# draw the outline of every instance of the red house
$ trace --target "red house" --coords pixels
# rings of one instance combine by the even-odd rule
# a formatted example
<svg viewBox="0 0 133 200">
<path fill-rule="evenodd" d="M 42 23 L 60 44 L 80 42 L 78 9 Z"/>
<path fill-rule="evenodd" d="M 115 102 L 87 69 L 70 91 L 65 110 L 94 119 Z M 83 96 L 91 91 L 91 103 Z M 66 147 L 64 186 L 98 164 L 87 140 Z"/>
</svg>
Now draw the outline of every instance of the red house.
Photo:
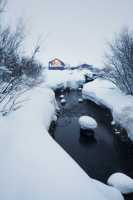
<svg viewBox="0 0 133 200">
<path fill-rule="evenodd" d="M 49 66 L 48 66 L 50 70 L 64 70 L 65 66 L 64 62 L 57 58 L 54 59 L 50 61 L 49 62 Z"/>
</svg>

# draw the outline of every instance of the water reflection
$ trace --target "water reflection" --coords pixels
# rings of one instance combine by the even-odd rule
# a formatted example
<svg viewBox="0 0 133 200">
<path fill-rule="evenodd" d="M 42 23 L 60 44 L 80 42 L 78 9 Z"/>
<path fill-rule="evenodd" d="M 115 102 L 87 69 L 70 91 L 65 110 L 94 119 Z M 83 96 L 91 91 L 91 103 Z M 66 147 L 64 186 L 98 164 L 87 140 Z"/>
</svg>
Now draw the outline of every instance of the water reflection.
<svg viewBox="0 0 133 200">
<path fill-rule="evenodd" d="M 89 137 L 87 136 L 80 135 L 79 139 L 79 143 L 83 146 L 84 146 L 88 145 L 86 146 L 90 145 L 88 146 L 96 145 L 97 141 L 94 135 Z"/>
</svg>

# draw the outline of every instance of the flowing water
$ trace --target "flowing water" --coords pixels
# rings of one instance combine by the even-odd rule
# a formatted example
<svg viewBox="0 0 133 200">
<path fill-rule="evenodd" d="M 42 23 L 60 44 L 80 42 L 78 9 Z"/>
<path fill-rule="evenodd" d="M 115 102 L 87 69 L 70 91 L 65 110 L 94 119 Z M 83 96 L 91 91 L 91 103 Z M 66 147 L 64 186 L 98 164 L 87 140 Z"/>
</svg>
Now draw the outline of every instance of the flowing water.
<svg viewBox="0 0 133 200">
<path fill-rule="evenodd" d="M 56 92 L 56 97 L 60 107 L 60 114 L 55 127 L 50 129 L 50 133 L 57 143 L 63 147 L 66 152 L 79 164 L 88 175 L 105 183 L 106 183 L 109 176 L 113 173 L 118 172 L 122 172 L 128 175 L 133 178 L 133 144 L 129 141 L 122 142 L 118 136 L 114 134 L 114 131 L 111 125 L 112 118 L 111 114 L 108 109 L 98 106 L 94 103 L 88 100 L 85 100 L 81 103 L 78 102 L 78 99 L 81 98 L 81 91 L 69 91 L 62 93 L 65 95 L 66 103 L 65 105 L 61 105 L 59 95 L 60 97 L 60 92 Z M 94 136 L 90 138 L 80 135 L 80 128 L 78 122 L 78 118 L 83 115 L 88 115 L 96 119 L 98 126 L 95 131 Z M 131 197 L 128 196 L 127 199 L 133 199 L 133 196 Z"/>
</svg>

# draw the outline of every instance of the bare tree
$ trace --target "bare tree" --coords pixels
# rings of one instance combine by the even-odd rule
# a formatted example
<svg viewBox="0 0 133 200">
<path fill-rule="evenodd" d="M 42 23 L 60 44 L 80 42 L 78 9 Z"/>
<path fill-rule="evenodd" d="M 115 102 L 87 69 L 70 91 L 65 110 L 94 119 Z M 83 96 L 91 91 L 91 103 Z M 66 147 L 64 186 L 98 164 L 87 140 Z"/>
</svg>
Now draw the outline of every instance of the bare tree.
<svg viewBox="0 0 133 200">
<path fill-rule="evenodd" d="M 22 75 L 21 74 L 21 70 L 20 65 L 21 59 L 20 50 L 22 46 L 22 43 L 24 39 L 23 31 L 23 27 L 19 24 L 16 28 L 16 30 L 15 31 L 11 31 L 10 27 L 2 28 L 0 31 L 0 66 L 6 66 L 7 69 L 10 70 L 10 77 L 14 77 Z M 0 70 L 1 72 L 1 67 Z M 4 72 L 3 75 L 5 74 Z"/>
<path fill-rule="evenodd" d="M 116 36 L 114 40 L 110 43 L 108 44 L 109 48 L 108 54 L 107 52 L 106 55 L 106 62 L 105 66 L 107 67 L 111 67 L 112 69 L 111 73 L 107 76 L 110 80 L 114 82 L 119 88 L 128 94 L 129 94 L 133 95 L 133 32 L 128 30 L 127 28 L 126 28 L 122 30 L 119 35 Z"/>
<path fill-rule="evenodd" d="M 5 115 L 9 112 L 20 107 L 20 104 L 18 107 L 18 101 L 16 104 L 16 101 L 21 94 L 29 89 L 30 89 L 40 83 L 40 79 L 37 78 L 40 77 L 42 65 L 36 60 L 36 56 L 40 50 L 40 45 L 39 40 L 37 43 L 35 47 L 31 56 L 24 56 L 23 53 L 23 44 L 25 36 L 24 31 L 25 30 L 22 21 L 19 21 L 17 25 L 15 30 L 12 30 L 10 26 L 3 26 L 3 23 L 1 19 L 0 22 L 0 112 Z M 4 11 L 6 4 L 6 0 L 0 0 L 0 20 L 2 15 Z"/>
</svg>

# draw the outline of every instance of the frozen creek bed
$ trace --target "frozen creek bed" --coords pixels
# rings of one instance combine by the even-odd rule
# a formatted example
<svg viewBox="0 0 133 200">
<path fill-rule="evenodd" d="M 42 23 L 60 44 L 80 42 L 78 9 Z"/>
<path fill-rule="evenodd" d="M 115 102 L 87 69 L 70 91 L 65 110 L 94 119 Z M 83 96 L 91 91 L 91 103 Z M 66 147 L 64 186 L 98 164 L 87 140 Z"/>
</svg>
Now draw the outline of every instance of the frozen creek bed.
<svg viewBox="0 0 133 200">
<path fill-rule="evenodd" d="M 107 182 L 108 177 L 112 174 L 116 172 L 120 172 L 124 173 L 133 178 L 133 147 L 131 143 L 127 142 L 124 143 L 120 141 L 118 136 L 113 134 L 113 130 L 111 125 L 112 117 L 110 113 L 106 108 L 102 108 L 98 106 L 94 103 L 88 100 L 85 100 L 81 103 L 78 102 L 78 99 L 81 98 L 81 91 L 62 92 L 65 96 L 66 102 L 65 106 L 60 104 L 60 97 L 61 93 L 59 90 L 56 94 L 56 98 L 58 102 L 61 109 L 59 117 L 54 128 L 51 125 L 50 132 L 51 136 L 55 139 L 56 142 L 62 146 L 65 150 L 84 170 L 88 175 L 92 177 L 105 183 Z M 78 122 L 79 117 L 83 115 L 88 115 L 96 119 L 98 126 L 95 131 L 94 138 L 89 139 L 89 138 L 80 135 L 80 128 Z M 133 199 L 133 195 L 129 195 L 124 198 L 129 200 Z"/>
</svg>

